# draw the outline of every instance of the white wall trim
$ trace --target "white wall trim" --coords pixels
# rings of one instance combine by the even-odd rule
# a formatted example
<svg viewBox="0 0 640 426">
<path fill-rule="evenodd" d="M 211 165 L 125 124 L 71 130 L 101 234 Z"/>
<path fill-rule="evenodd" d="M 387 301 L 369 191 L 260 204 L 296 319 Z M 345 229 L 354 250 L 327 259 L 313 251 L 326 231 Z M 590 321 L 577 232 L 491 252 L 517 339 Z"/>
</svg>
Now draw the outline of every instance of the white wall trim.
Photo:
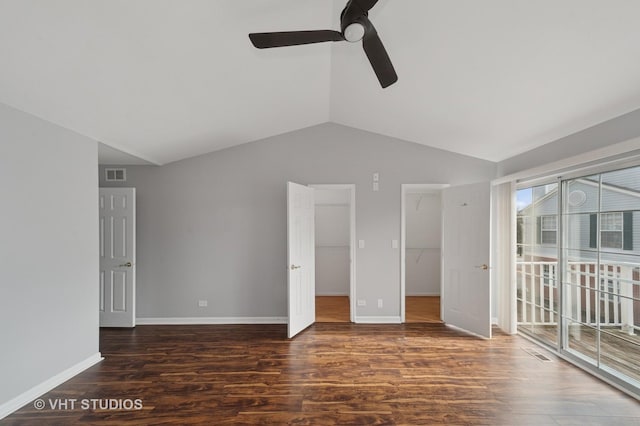
<svg viewBox="0 0 640 426">
<path fill-rule="evenodd" d="M 540 178 L 555 176 L 556 173 L 584 166 L 589 163 L 628 153 L 632 151 L 640 150 L 640 137 L 638 137 L 604 147 L 574 156 L 567 158 L 551 162 L 544 165 L 521 171 L 498 178 L 492 181 L 492 185 L 498 185 L 504 183 L 525 179 Z M 627 160 L 640 156 L 640 154 L 628 157 Z"/>
<path fill-rule="evenodd" d="M 227 324 L 288 324 L 288 317 L 179 317 L 155 318 L 149 317 L 147 318 L 136 318 L 136 325 L 214 325 L 218 324 L 222 325 Z"/>
<path fill-rule="evenodd" d="M 26 391 L 5 403 L 0 406 L 0 420 L 37 398 L 50 391 L 61 384 L 67 381 L 78 374 L 103 360 L 100 352 L 97 352 L 86 359 L 74 365 L 50 378 Z"/>
<path fill-rule="evenodd" d="M 401 318 L 398 316 L 359 316 L 355 318 L 355 323 L 372 324 L 397 324 L 401 323 Z"/>
<path fill-rule="evenodd" d="M 324 297 L 322 296 L 329 297 L 349 297 L 349 295 L 348 293 L 340 292 L 318 292 L 317 291 L 316 296 Z"/>
<path fill-rule="evenodd" d="M 411 296 L 420 297 L 439 297 L 440 295 L 440 293 L 428 292 L 426 293 L 416 293 L 406 294 L 406 297 L 413 297 Z"/>
</svg>

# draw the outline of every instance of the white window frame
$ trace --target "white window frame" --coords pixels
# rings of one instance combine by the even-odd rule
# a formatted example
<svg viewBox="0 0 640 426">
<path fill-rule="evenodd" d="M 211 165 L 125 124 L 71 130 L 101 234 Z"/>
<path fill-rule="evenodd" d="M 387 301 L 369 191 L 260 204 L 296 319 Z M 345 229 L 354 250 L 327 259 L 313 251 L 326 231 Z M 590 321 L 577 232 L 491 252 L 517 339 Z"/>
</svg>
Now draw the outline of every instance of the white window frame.
<svg viewBox="0 0 640 426">
<path fill-rule="evenodd" d="M 558 219 L 557 215 L 540 215 L 540 228 L 538 232 L 540 232 L 540 245 L 551 246 L 556 246 L 558 238 Z M 544 236 L 546 231 L 548 233 L 553 231 L 554 238 L 554 242 L 545 242 Z M 553 217 L 555 226 L 552 228 L 545 228 L 545 219 L 548 219 Z"/>
<path fill-rule="evenodd" d="M 602 248 L 606 248 L 619 250 L 623 250 L 624 246 L 624 216 L 622 212 L 601 212 L 600 215 L 600 245 Z M 613 233 L 615 232 L 620 234 L 620 242 L 619 246 L 604 245 L 605 240 L 603 237 L 604 232 Z M 619 229 L 605 229 L 605 222 L 603 219 L 607 216 L 615 216 L 619 218 Z"/>
</svg>

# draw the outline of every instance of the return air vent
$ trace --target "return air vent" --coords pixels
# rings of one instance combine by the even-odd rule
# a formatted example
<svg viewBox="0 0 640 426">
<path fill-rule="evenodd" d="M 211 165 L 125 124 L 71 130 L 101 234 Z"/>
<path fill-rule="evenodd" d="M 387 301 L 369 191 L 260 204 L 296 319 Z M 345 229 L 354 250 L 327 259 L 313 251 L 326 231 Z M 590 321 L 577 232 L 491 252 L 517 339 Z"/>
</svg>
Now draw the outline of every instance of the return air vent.
<svg viewBox="0 0 640 426">
<path fill-rule="evenodd" d="M 126 181 L 126 169 L 122 168 L 105 168 L 105 180 L 107 181 L 114 182 L 122 182 Z"/>
<path fill-rule="evenodd" d="M 551 362 L 552 360 L 542 353 L 535 348 L 521 348 L 527 353 L 541 361 L 546 362 Z"/>
</svg>

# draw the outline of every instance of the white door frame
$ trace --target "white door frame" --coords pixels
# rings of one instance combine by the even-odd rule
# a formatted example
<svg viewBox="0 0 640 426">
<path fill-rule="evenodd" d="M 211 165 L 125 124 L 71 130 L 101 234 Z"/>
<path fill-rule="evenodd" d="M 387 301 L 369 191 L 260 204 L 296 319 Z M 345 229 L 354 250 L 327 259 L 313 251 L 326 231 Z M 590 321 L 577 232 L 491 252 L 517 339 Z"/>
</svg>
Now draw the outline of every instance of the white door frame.
<svg viewBox="0 0 640 426">
<path fill-rule="evenodd" d="M 406 293 L 406 235 L 406 195 L 410 193 L 440 193 L 445 188 L 449 187 L 449 184 L 401 184 L 401 225 L 400 248 L 400 305 L 401 323 L 406 323 L 406 305 L 405 301 Z M 443 285 L 442 274 L 441 275 L 441 290 Z"/>
<path fill-rule="evenodd" d="M 355 184 L 312 184 L 307 186 L 315 189 L 336 190 L 349 190 L 350 192 L 349 202 L 350 220 L 350 296 L 350 321 L 355 323 L 356 303 L 356 213 L 355 194 L 356 188 Z"/>
</svg>

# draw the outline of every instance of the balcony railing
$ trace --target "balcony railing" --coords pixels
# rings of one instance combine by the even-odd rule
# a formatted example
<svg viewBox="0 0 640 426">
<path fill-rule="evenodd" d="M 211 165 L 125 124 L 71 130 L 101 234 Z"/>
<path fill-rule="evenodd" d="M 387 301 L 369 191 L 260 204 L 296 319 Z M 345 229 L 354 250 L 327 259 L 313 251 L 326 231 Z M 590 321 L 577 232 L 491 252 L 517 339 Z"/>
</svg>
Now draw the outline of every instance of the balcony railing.
<svg viewBox="0 0 640 426">
<path fill-rule="evenodd" d="M 566 316 L 580 323 L 592 326 L 618 327 L 627 334 L 634 334 L 635 330 L 640 330 L 639 320 L 634 321 L 634 315 L 640 318 L 640 301 L 634 299 L 634 285 L 639 286 L 640 282 L 634 279 L 634 272 L 640 265 L 619 263 L 613 264 L 598 264 L 594 262 L 569 262 L 565 274 L 565 292 L 564 311 Z M 547 261 L 517 261 L 517 287 L 518 321 L 519 325 L 557 325 L 559 313 L 558 268 L 557 262 Z"/>
</svg>

